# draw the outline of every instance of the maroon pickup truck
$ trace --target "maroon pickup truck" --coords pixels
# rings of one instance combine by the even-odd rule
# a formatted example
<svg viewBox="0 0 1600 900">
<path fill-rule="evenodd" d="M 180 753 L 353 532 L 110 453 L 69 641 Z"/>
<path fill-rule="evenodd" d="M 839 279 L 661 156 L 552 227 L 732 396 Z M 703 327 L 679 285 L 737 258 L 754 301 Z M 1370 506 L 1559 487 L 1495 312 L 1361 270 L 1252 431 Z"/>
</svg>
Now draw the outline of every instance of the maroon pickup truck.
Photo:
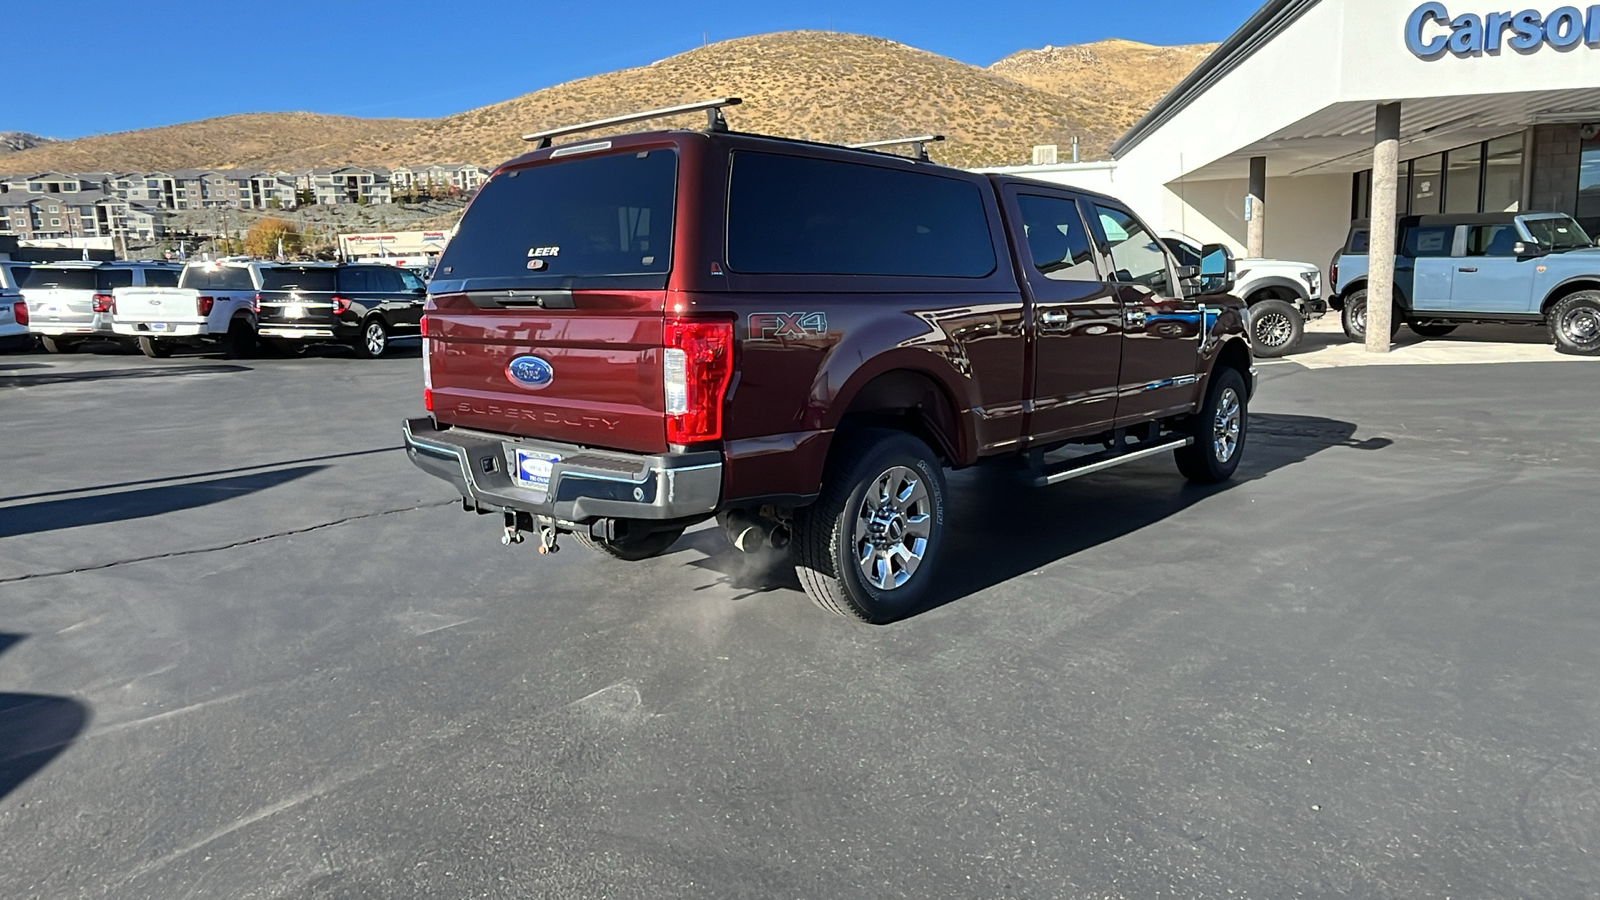
<svg viewBox="0 0 1600 900">
<path fill-rule="evenodd" d="M 1221 246 L 1208 247 L 1202 267 L 1179 267 L 1147 225 L 1110 197 L 1014 177 L 976 174 L 890 153 L 730 132 L 720 111 L 727 100 L 687 107 L 708 111 L 708 128 L 628 134 L 550 146 L 550 140 L 597 124 L 532 136 L 536 149 L 501 166 L 473 202 L 433 275 L 423 325 L 426 417 L 405 422 L 407 452 L 418 467 L 453 484 L 468 511 L 503 515 L 505 544 L 536 532 L 543 553 L 565 534 L 614 559 L 639 560 L 662 553 L 692 524 L 716 517 L 741 550 L 789 547 L 807 593 L 825 609 L 876 623 L 903 617 L 929 598 L 946 523 L 944 470 L 1004 459 L 1041 486 L 1168 451 L 1187 478 L 1210 483 L 1230 478 L 1241 457 L 1254 372 L 1239 301 L 1229 295 L 1233 257 Z"/>
</svg>

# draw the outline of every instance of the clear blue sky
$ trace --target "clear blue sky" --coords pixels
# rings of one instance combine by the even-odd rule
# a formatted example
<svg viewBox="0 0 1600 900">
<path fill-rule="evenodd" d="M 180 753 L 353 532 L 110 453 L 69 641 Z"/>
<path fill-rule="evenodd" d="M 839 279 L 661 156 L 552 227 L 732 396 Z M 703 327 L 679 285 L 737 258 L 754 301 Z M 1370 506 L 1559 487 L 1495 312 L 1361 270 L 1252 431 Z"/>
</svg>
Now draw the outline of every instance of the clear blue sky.
<svg viewBox="0 0 1600 900">
<path fill-rule="evenodd" d="M 1219 41 L 1233 31 L 1259 6 L 1261 0 L 1003 0 L 999 2 L 812 0 L 778 3 L 732 0 L 567 0 L 563 2 L 485 2 L 481 0 L 277 0 L 140 0 L 0 0 L 7 22 L 43 27 L 14 30 L 0 87 L 0 131 L 19 130 L 62 138 L 156 126 L 233 113 L 298 110 L 372 117 L 435 117 L 485 105 L 572 79 L 649 63 L 711 41 L 781 30 L 829 29 L 884 37 L 980 66 L 1020 49 L 1079 43 L 1113 37 L 1163 44 Z"/>
</svg>

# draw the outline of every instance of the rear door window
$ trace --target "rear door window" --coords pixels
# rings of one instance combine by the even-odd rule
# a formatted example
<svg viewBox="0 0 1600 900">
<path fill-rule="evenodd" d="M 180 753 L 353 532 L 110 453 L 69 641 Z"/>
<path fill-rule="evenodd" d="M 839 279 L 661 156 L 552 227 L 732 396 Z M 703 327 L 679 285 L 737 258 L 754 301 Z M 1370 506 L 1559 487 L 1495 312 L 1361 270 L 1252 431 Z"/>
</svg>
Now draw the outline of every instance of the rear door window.
<svg viewBox="0 0 1600 900">
<path fill-rule="evenodd" d="M 728 205 L 727 260 L 731 271 L 752 274 L 902 276 L 981 278 L 995 271 L 996 260 L 982 194 L 977 184 L 966 180 L 875 165 L 744 151 L 734 153 Z"/>
<path fill-rule="evenodd" d="M 1352 255 L 1363 255 L 1368 253 L 1370 248 L 1370 232 L 1366 230 L 1358 230 L 1351 234 L 1346 252 Z"/>
<path fill-rule="evenodd" d="M 1402 245 L 1406 256 L 1414 258 L 1445 257 L 1451 256 L 1456 227 L 1451 225 L 1440 225 L 1436 226 L 1414 226 L 1406 229 Z"/>
<path fill-rule="evenodd" d="M 289 267 L 271 267 L 262 269 L 262 289 L 270 291 L 323 292 L 331 293 L 335 291 L 335 270 L 331 268 Z"/>
<path fill-rule="evenodd" d="M 1018 194 L 1017 201 L 1032 262 L 1036 270 L 1051 280 L 1066 281 L 1097 281 L 1101 279 L 1093 258 L 1090 238 L 1076 202 L 1070 199 Z"/>
<path fill-rule="evenodd" d="M 161 268 L 144 269 L 144 285 L 158 287 L 177 287 L 179 274 L 176 270 Z"/>
<path fill-rule="evenodd" d="M 480 190 L 439 263 L 435 287 L 439 291 L 551 286 L 664 288 L 670 271 L 678 154 L 670 149 L 658 149 L 568 160 L 499 173 Z"/>
</svg>

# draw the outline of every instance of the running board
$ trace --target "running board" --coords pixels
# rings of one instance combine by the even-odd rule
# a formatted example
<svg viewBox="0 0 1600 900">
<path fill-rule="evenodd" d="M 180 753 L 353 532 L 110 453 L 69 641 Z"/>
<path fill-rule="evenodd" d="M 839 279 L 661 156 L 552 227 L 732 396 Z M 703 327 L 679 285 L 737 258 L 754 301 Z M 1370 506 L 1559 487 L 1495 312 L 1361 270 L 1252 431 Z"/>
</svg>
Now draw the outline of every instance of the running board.
<svg viewBox="0 0 1600 900">
<path fill-rule="evenodd" d="M 1152 446 L 1144 446 L 1109 457 L 1099 454 L 1068 461 L 1055 471 L 1044 470 L 1036 475 L 1032 482 L 1035 487 L 1043 487 L 1056 484 L 1082 476 L 1112 468 L 1116 466 L 1185 447 L 1193 443 L 1193 437 L 1186 436 L 1160 442 Z"/>
</svg>

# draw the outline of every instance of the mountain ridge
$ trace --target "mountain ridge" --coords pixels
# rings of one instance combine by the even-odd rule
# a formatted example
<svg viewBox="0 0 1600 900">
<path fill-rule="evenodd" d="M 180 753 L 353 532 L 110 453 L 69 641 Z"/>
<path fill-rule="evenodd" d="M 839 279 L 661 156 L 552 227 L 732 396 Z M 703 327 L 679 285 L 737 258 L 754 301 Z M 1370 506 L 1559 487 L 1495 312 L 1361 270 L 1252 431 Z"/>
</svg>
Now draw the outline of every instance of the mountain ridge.
<svg viewBox="0 0 1600 900">
<path fill-rule="evenodd" d="M 1202 59 L 1210 44 L 1168 48 L 1118 41 L 1020 51 L 984 69 L 884 38 L 831 32 L 789 31 L 721 41 L 640 66 L 561 83 L 494 104 L 435 119 L 366 119 L 310 113 L 247 113 L 47 144 L 5 155 L 0 171 L 133 171 L 184 168 L 290 169 L 344 164 L 389 165 L 462 161 L 491 166 L 529 149 L 518 136 L 536 130 L 718 96 L 738 95 L 746 102 L 727 113 L 735 130 L 830 142 L 855 142 L 932 132 L 945 133 L 947 141 L 931 148 L 935 160 L 961 166 L 1027 163 L 1033 144 L 1067 144 L 1077 135 L 1085 159 L 1101 155 L 1140 114 Z M 691 128 L 704 119 L 683 119 Z M 682 127 L 669 119 L 659 127 Z"/>
</svg>

